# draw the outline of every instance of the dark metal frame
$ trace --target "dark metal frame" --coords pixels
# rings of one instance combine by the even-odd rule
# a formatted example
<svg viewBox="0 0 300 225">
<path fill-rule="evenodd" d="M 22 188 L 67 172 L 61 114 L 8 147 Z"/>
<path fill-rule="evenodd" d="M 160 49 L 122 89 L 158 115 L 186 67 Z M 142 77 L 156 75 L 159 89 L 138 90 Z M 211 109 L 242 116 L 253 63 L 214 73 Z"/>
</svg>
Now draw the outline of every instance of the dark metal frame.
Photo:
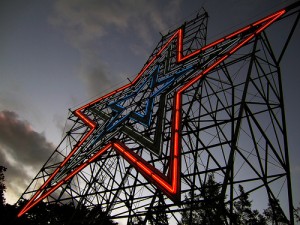
<svg viewBox="0 0 300 225">
<path fill-rule="evenodd" d="M 220 187 L 221 193 L 230 212 L 223 224 L 232 224 L 232 216 L 235 210 L 234 204 L 239 198 L 238 185 L 242 185 L 253 201 L 258 201 L 255 207 L 267 208 L 270 199 L 280 199 L 279 205 L 290 224 L 294 224 L 293 215 L 293 208 L 284 105 L 281 77 L 280 63 L 299 20 L 299 5 L 292 5 L 283 17 L 271 27 L 293 20 L 290 32 L 279 34 L 288 37 L 277 55 L 273 51 L 280 46 L 272 44 L 272 34 L 265 30 L 247 43 L 207 73 L 204 78 L 196 82 L 184 91 L 182 97 L 181 148 L 181 190 L 180 194 L 181 202 L 172 201 L 158 188 L 115 151 L 106 152 L 46 197 L 47 202 L 64 204 L 72 202 L 77 208 L 82 204 L 90 208 L 101 205 L 102 209 L 115 220 L 125 219 L 129 225 L 135 220 L 143 223 L 179 223 L 183 210 L 191 212 L 196 209 L 188 207 L 204 200 L 197 198 L 206 185 L 209 174 L 213 174 Z M 161 72 L 159 76 L 173 73 L 194 65 L 188 75 L 177 79 L 154 101 L 149 127 L 144 126 L 138 121 L 129 119 L 116 129 L 97 140 L 99 133 L 114 112 L 106 106 L 114 102 L 133 90 L 125 90 L 85 109 L 84 113 L 97 124 L 98 131 L 87 140 L 50 184 L 54 185 L 73 171 L 79 165 L 94 154 L 108 140 L 119 140 L 129 146 L 131 150 L 144 159 L 162 173 L 167 174 L 171 163 L 169 159 L 171 142 L 174 90 L 192 79 L 199 74 L 199 70 L 205 69 L 232 44 L 241 40 L 249 33 L 241 33 L 238 37 L 234 37 L 213 47 L 210 52 L 198 55 L 180 64 L 176 60 L 177 50 L 176 43 L 172 42 L 155 64 L 147 70 L 149 75 L 158 64 Z M 73 113 L 69 116 L 70 129 L 60 144 L 25 191 L 19 201 L 31 198 L 38 190 L 39 186 L 47 180 L 59 165 L 90 130 L 88 126 Z M 184 32 L 183 55 L 191 54 L 206 45 L 207 21 L 207 12 L 182 25 Z M 123 104 L 133 111 L 142 113 L 146 106 L 142 99 L 149 96 L 149 89 L 144 88 L 138 96 Z M 161 48 L 177 30 L 175 30 L 162 37 L 148 61 L 155 57 Z M 140 82 L 150 82 L 145 75 Z"/>
</svg>

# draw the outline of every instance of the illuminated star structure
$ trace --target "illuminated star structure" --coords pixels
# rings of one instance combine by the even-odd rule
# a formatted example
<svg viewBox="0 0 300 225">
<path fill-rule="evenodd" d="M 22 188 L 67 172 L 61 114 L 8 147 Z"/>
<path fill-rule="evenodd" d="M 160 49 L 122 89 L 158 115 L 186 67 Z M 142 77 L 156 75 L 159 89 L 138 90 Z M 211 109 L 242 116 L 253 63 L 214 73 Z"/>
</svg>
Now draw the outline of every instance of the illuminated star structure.
<svg viewBox="0 0 300 225">
<path fill-rule="evenodd" d="M 166 213 L 167 208 L 171 218 L 176 218 L 175 212 L 180 212 L 179 205 L 190 204 L 188 198 L 182 199 L 189 193 L 199 195 L 205 186 L 208 174 L 213 173 L 221 183 L 220 188 L 222 196 L 229 198 L 228 203 L 232 209 L 233 202 L 238 198 L 234 189 L 246 180 L 254 181 L 249 193 L 263 188 L 271 199 L 275 196 L 269 184 L 289 175 L 289 169 L 285 167 L 277 174 L 269 171 L 266 166 L 262 166 L 261 171 L 256 171 L 261 162 L 275 164 L 270 158 L 277 158 L 276 162 L 282 163 L 289 159 L 281 160 L 283 148 L 272 145 L 268 135 L 264 133 L 255 117 L 265 111 L 251 108 L 247 94 L 253 87 L 262 97 L 264 91 L 259 92 L 259 88 L 251 84 L 256 78 L 261 81 L 263 76 L 252 77 L 256 54 L 261 53 L 258 42 L 266 39 L 262 35 L 267 28 L 296 7 L 281 10 L 242 28 L 213 42 L 206 44 L 206 30 L 207 14 L 198 14 L 196 18 L 164 36 L 142 69 L 133 81 L 73 111 L 69 119 L 74 123 L 62 142 L 23 195 L 22 199 L 31 198 L 17 216 L 21 216 L 44 199 L 50 202 L 74 201 L 74 205 L 83 204 L 90 206 L 99 205 L 114 218 L 132 218 L 137 216 L 145 221 L 159 211 Z M 235 162 L 238 158 L 242 161 L 237 164 L 242 168 L 243 162 L 248 165 L 249 177 L 240 175 L 235 167 Z M 231 75 L 231 65 L 238 67 L 239 63 L 243 64 L 237 71 L 243 70 L 248 65 L 246 76 Z M 263 101 L 269 112 L 274 108 L 269 103 L 270 92 L 268 97 L 259 99 L 251 95 L 254 102 Z M 272 70 L 263 81 L 267 84 L 269 89 L 276 93 L 275 87 L 268 76 L 277 73 Z M 255 139 L 254 130 L 261 135 L 256 144 L 249 140 Z M 247 150 L 245 146 L 241 147 L 243 141 L 257 151 Z M 259 128 L 245 127 L 244 124 L 254 124 Z M 272 102 L 281 101 L 279 94 L 273 94 L 278 98 Z M 282 139 L 285 135 L 281 128 L 281 134 L 276 132 Z M 286 191 L 290 191 L 289 177 Z M 263 140 L 266 148 L 260 150 Z M 253 152 L 247 157 L 246 151 Z M 240 130 L 248 134 L 243 135 Z"/>
</svg>

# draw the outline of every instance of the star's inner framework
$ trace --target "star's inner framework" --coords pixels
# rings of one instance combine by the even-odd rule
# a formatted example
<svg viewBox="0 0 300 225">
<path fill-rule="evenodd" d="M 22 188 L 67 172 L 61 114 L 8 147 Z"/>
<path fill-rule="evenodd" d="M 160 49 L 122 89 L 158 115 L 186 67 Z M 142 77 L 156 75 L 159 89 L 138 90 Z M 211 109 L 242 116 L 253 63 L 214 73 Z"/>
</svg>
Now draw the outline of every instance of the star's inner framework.
<svg viewBox="0 0 300 225">
<path fill-rule="evenodd" d="M 126 219 L 128 224 L 137 219 L 146 222 L 164 219 L 172 224 L 179 223 L 183 210 L 190 212 L 194 210 L 190 206 L 205 200 L 202 193 L 207 187 L 210 175 L 214 176 L 229 212 L 234 213 L 234 202 L 239 199 L 239 185 L 244 185 L 245 191 L 250 194 L 252 199 L 260 199 L 260 205 L 266 208 L 270 199 L 280 199 L 290 210 L 282 209 L 282 213 L 287 220 L 291 220 L 291 189 L 281 82 L 279 64 L 285 47 L 281 48 L 279 56 L 272 48 L 271 41 L 266 29 L 290 11 L 284 9 L 238 30 L 214 42 L 206 43 L 208 17 L 206 12 L 199 14 L 192 20 L 163 37 L 136 78 L 128 84 L 73 111 L 69 118 L 70 129 L 65 137 L 22 196 L 22 199 L 31 199 L 19 215 L 23 214 L 44 199 L 49 203 L 56 202 L 67 204 L 71 203 L 78 207 L 82 204 L 91 208 L 99 206 L 114 219 Z M 295 17 L 294 7 L 291 14 Z M 226 221 L 232 220 L 229 215 Z"/>
</svg>

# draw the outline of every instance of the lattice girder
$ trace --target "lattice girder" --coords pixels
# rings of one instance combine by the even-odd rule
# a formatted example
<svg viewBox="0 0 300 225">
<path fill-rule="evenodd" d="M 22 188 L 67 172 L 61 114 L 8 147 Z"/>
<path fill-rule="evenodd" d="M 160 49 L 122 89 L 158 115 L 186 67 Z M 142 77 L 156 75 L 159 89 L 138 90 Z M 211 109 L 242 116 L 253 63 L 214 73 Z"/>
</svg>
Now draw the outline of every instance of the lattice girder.
<svg viewBox="0 0 300 225">
<path fill-rule="evenodd" d="M 281 209 L 287 219 L 293 224 L 290 180 L 279 61 L 275 56 L 264 30 L 295 8 L 284 9 L 249 25 L 206 46 L 207 14 L 199 14 L 196 18 L 164 36 L 155 49 L 136 78 L 130 83 L 73 111 L 69 118 L 72 125 L 66 136 L 21 197 L 21 199 L 31 199 L 19 215 L 22 215 L 44 199 L 49 203 L 72 203 L 76 206 L 84 205 L 90 208 L 99 206 L 114 219 L 125 219 L 129 225 L 133 220 L 149 221 L 180 222 L 183 210 L 194 211 L 188 207 L 195 203 L 194 196 L 201 203 L 201 192 L 206 188 L 209 175 L 213 174 L 220 187 L 221 194 L 225 200 L 223 205 L 231 212 L 222 222 L 231 224 L 234 211 L 234 203 L 239 199 L 238 186 L 243 185 L 250 198 L 260 200 L 256 207 L 266 208 L 270 199 L 282 199 L 290 205 L 288 210 Z"/>
</svg>

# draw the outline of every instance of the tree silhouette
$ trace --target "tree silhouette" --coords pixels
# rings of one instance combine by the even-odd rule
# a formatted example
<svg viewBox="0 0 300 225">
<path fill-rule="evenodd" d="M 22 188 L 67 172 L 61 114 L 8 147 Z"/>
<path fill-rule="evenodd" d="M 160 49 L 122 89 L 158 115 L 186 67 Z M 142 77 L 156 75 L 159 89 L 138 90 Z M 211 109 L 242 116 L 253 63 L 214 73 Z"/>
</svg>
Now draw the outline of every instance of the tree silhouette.
<svg viewBox="0 0 300 225">
<path fill-rule="evenodd" d="M 6 189 L 5 183 L 3 182 L 5 182 L 5 178 L 4 173 L 5 172 L 7 168 L 6 168 L 2 166 L 0 166 L 0 206 L 1 208 L 4 207 L 6 199 L 5 200 L 4 193 Z"/>
<path fill-rule="evenodd" d="M 115 222 L 111 219 L 109 217 L 106 212 L 103 211 L 101 205 L 99 205 L 93 208 L 94 209 L 89 210 L 86 217 L 87 219 L 85 224 L 94 225 L 105 225 L 107 224 L 111 225 L 115 225 L 119 224 Z M 91 219 L 91 218 L 93 218 L 92 222 Z"/>
<path fill-rule="evenodd" d="M 229 211 L 224 202 L 224 198 L 221 194 L 221 185 L 214 180 L 214 176 L 212 173 L 208 178 L 208 179 L 199 196 L 192 196 L 191 193 L 185 198 L 185 202 L 190 202 L 184 206 L 185 210 L 181 213 L 182 217 L 181 221 L 178 225 L 202 225 L 206 224 L 210 225 L 215 224 L 219 225 L 224 224 L 228 224 Z M 239 197 L 234 204 L 234 212 L 231 216 L 231 221 L 233 224 L 250 225 L 267 225 L 267 218 L 257 210 L 252 210 L 252 202 L 249 198 L 249 193 L 246 193 L 243 186 L 239 185 Z"/>
<path fill-rule="evenodd" d="M 278 199 L 274 199 L 270 198 L 269 201 L 269 206 L 265 211 L 264 209 L 264 214 L 268 222 L 271 222 L 271 224 L 276 224 L 274 225 L 283 224 L 289 224 L 289 222 L 284 213 L 279 205 L 279 201 Z"/>
<path fill-rule="evenodd" d="M 300 202 L 298 207 L 294 209 L 294 216 L 296 221 L 299 222 L 300 222 Z"/>
<path fill-rule="evenodd" d="M 249 200 L 249 194 L 245 192 L 243 186 L 239 185 L 239 189 L 240 195 L 239 199 L 234 204 L 235 210 L 234 223 L 237 224 L 241 224 L 245 225 L 249 224 L 256 225 L 265 225 L 267 224 L 266 219 L 263 215 L 258 212 L 258 210 L 252 210 L 252 201 Z"/>
<path fill-rule="evenodd" d="M 26 204 L 28 201 L 26 200 L 20 201 L 16 204 L 12 205 L 5 203 L 4 193 L 6 189 L 4 172 L 6 171 L 6 167 L 0 166 L 0 192 L 1 196 L 0 201 L 0 217 L 1 225 L 47 225 L 45 224 L 54 225 L 116 225 L 119 224 L 110 219 L 107 213 L 103 212 L 101 206 L 97 206 L 89 210 L 85 205 L 76 206 L 70 202 L 69 204 L 65 204 L 49 203 L 41 202 L 34 207 L 27 213 L 25 213 L 22 217 L 18 218 L 17 215 L 20 211 Z"/>
<path fill-rule="evenodd" d="M 62 205 L 58 204 L 49 204 L 42 202 L 33 207 L 30 211 L 19 218 L 16 216 L 18 213 L 26 203 L 28 201 L 22 201 L 15 205 L 6 204 L 3 211 L 5 215 L 1 219 L 1 225 L 11 225 L 9 224 L 18 225 L 43 225 L 47 224 L 54 225 L 116 225 L 119 224 L 110 219 L 108 215 L 104 212 L 102 210 L 100 206 L 95 207 L 92 209 L 88 209 L 84 206 L 76 207 L 72 204 L 66 204 Z"/>
<path fill-rule="evenodd" d="M 148 222 L 149 225 L 168 225 L 168 219 L 169 219 L 166 212 L 166 204 L 162 193 L 160 191 L 158 196 L 159 200 L 150 210 L 151 213 L 149 213 Z"/>
<path fill-rule="evenodd" d="M 70 203 L 66 204 L 47 203 L 41 202 L 20 218 L 17 218 L 17 215 L 27 202 L 26 200 L 20 201 L 14 205 L 6 204 L 4 194 L 6 189 L 4 172 L 6 171 L 6 167 L 0 166 L 0 211 L 1 225 L 45 225 L 43 224 L 58 225 L 117 225 L 99 205 L 93 208 L 89 209 L 85 205 L 76 206 Z M 182 218 L 179 225 L 199 225 L 226 224 L 226 219 L 229 214 L 228 210 L 225 206 L 224 202 L 224 198 L 221 194 L 221 185 L 215 181 L 213 174 L 210 174 L 199 195 L 193 197 L 190 191 L 183 202 L 186 202 L 183 207 Z M 279 205 L 279 199 L 270 199 L 268 208 L 264 211 L 263 215 L 256 210 L 252 210 L 252 202 L 249 198 L 249 194 L 245 192 L 244 188 L 240 184 L 239 189 L 239 198 L 234 204 L 234 208 L 233 223 L 244 225 L 288 224 L 288 221 Z M 168 224 L 168 219 L 166 215 L 163 196 L 160 196 L 159 204 L 153 208 L 153 212 L 149 220 L 149 224 Z M 294 215 L 297 222 L 300 222 L 300 206 L 294 209 Z M 141 220 L 137 217 L 132 220 L 132 224 L 140 224 Z"/>
<path fill-rule="evenodd" d="M 203 187 L 199 196 L 192 196 L 191 191 L 188 197 L 185 198 L 185 202 L 189 202 L 189 204 L 185 204 L 185 209 L 182 214 L 182 218 L 179 224 L 182 225 L 195 225 L 197 224 L 202 225 L 225 224 L 226 217 L 228 214 L 228 210 L 225 206 L 224 202 L 224 198 L 221 194 L 221 185 L 214 180 L 214 175 L 210 174 L 206 183 Z"/>
</svg>

